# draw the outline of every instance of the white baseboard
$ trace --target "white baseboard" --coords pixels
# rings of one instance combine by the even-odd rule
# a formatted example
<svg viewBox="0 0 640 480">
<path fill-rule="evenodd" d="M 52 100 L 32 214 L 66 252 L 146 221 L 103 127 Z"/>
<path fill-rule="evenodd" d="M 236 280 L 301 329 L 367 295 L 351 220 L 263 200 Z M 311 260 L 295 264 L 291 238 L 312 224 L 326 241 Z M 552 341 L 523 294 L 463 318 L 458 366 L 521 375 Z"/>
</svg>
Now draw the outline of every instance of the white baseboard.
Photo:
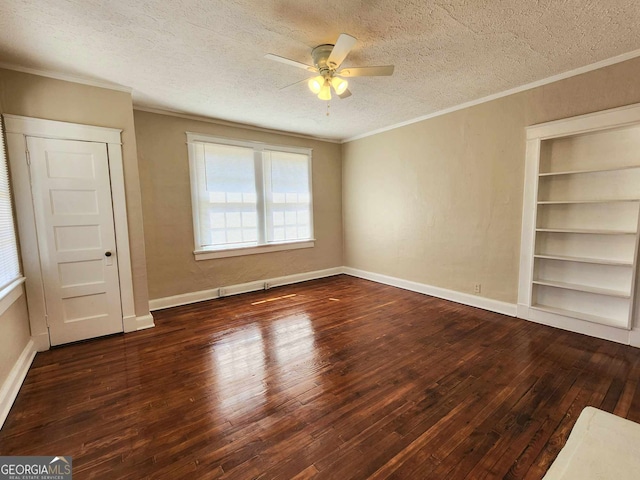
<svg viewBox="0 0 640 480">
<path fill-rule="evenodd" d="M 50 349 L 50 339 L 48 333 L 43 333 L 38 335 L 31 335 L 31 339 L 34 343 L 37 352 L 42 352 L 46 351 Z"/>
<path fill-rule="evenodd" d="M 517 308 L 515 304 L 509 303 L 469 294 L 411 281 L 385 275 L 347 267 L 342 268 L 343 273 L 353 276 L 404 289 L 440 298 L 462 304 L 510 316 L 515 317 L 517 312 Z"/>
<path fill-rule="evenodd" d="M 142 330 L 155 327 L 154 319 L 150 311 L 147 315 L 136 317 L 136 330 Z"/>
<path fill-rule="evenodd" d="M 30 339 L 16 362 L 10 372 L 7 378 L 0 388 L 0 427 L 1 429 L 15 400 L 22 384 L 27 375 L 28 371 L 37 352 L 34 340 Z"/>
<path fill-rule="evenodd" d="M 516 305 L 500 301 L 477 296 L 388 276 L 347 267 L 337 267 L 328 269 L 303 273 L 228 286 L 154 299 L 149 302 L 151 311 L 183 305 L 233 295 L 256 291 L 265 289 L 265 284 L 274 287 L 327 277 L 344 273 L 353 276 L 441 298 L 463 304 L 514 317 L 516 316 Z"/>
<path fill-rule="evenodd" d="M 183 305 L 233 295 L 255 291 L 264 290 L 266 284 L 268 288 L 280 286 L 337 275 L 343 273 L 343 267 L 335 267 L 329 269 L 307 272 L 285 276 L 266 279 L 240 284 L 228 286 L 222 286 L 217 288 L 164 297 L 150 300 L 149 305 L 151 311 Z"/>
<path fill-rule="evenodd" d="M 640 330 L 638 330 L 634 329 L 629 332 L 629 345 L 633 346 L 634 347 L 640 348 Z"/>
<path fill-rule="evenodd" d="M 234 295 L 255 291 L 263 290 L 266 284 L 270 287 L 274 287 L 337 275 L 344 274 L 436 297 L 493 312 L 530 321 L 557 328 L 611 341 L 640 347 L 640 329 L 631 331 L 551 314 L 532 309 L 525 305 L 505 302 L 390 276 L 348 267 L 337 267 L 328 269 L 268 279 L 154 299 L 149 302 L 151 311 Z M 149 327 L 154 325 L 151 317 Z"/>
<path fill-rule="evenodd" d="M 123 325 L 124 333 L 127 333 L 132 332 L 137 330 L 137 324 L 135 315 L 133 315 L 129 316 L 123 317 Z"/>
<path fill-rule="evenodd" d="M 155 327 L 153 317 L 150 312 L 146 315 L 140 316 L 129 316 L 123 318 L 124 333 L 128 333 L 145 329 Z"/>
<path fill-rule="evenodd" d="M 518 303 L 517 306 L 517 312 L 516 316 L 521 319 L 528 320 L 529 307 L 527 305 Z"/>
</svg>

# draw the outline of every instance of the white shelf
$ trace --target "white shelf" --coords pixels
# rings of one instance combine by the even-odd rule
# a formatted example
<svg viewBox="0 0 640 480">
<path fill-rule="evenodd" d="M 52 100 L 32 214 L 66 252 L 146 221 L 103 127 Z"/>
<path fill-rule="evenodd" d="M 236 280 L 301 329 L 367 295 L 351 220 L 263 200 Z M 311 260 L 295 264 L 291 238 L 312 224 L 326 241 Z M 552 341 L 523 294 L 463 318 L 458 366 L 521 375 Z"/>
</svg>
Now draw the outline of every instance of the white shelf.
<svg viewBox="0 0 640 480">
<path fill-rule="evenodd" d="M 550 201 L 538 201 L 537 204 L 540 205 L 554 205 L 577 204 L 607 204 L 629 202 L 639 202 L 640 199 L 636 198 L 630 198 L 628 199 L 612 199 L 590 200 L 572 200 Z"/>
<path fill-rule="evenodd" d="M 577 284 L 546 280 L 535 280 L 531 282 L 536 285 L 537 285 L 583 292 L 629 299 L 631 294 L 628 292 L 609 289 Z"/>
<path fill-rule="evenodd" d="M 584 263 L 597 264 L 601 265 L 624 266 L 633 266 L 633 261 L 606 259 L 583 257 L 565 256 L 559 255 L 555 255 L 536 254 L 533 258 L 573 262 Z"/>
<path fill-rule="evenodd" d="M 539 304 L 535 304 L 530 307 L 536 310 L 572 318 L 576 318 L 590 322 L 620 328 L 627 328 L 627 324 L 626 322 L 610 318 L 569 310 Z"/>
<path fill-rule="evenodd" d="M 536 228 L 536 232 L 555 233 L 563 233 L 586 234 L 611 235 L 635 235 L 637 231 L 633 230 L 614 230 L 592 229 L 573 229 L 551 228 Z"/>
<path fill-rule="evenodd" d="M 595 173 L 617 171 L 626 170 L 631 169 L 640 168 L 640 165 L 630 165 L 632 166 L 627 166 L 608 168 L 601 168 L 578 170 L 567 171 L 553 172 L 547 172 L 539 173 L 539 177 L 557 176 L 562 175 L 571 175 L 582 174 Z"/>
</svg>

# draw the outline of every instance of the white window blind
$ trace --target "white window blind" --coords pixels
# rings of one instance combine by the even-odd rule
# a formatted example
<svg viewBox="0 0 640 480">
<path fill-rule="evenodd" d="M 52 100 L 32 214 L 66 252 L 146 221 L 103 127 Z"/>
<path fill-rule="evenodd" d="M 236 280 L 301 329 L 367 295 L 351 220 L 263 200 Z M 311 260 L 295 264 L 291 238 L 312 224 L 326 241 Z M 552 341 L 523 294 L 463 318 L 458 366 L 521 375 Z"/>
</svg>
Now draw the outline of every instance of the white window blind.
<svg viewBox="0 0 640 480">
<path fill-rule="evenodd" d="M 20 273 L 14 222 L 11 198 L 7 160 L 4 139 L 4 123 L 0 117 L 0 291 L 19 277 Z"/>
<path fill-rule="evenodd" d="M 308 157 L 302 154 L 273 151 L 264 151 L 264 164 L 266 195 L 267 240 L 271 242 L 301 240 L 310 238 L 311 227 L 310 220 L 310 202 L 308 162 Z"/>
<path fill-rule="evenodd" d="M 200 223 L 202 227 L 202 246 L 239 246 L 255 244 L 258 240 L 257 215 L 257 198 L 255 184 L 255 175 L 254 154 L 253 149 L 233 146 L 205 144 L 204 149 L 204 170 L 205 194 L 202 199 L 202 207 L 200 211 Z"/>
<path fill-rule="evenodd" d="M 311 150 L 283 147 L 277 147 L 249 142 L 234 141 L 198 135 L 195 141 L 188 133 L 196 252 L 237 249 L 267 245 L 276 245 L 309 240 L 313 237 L 311 178 Z"/>
</svg>

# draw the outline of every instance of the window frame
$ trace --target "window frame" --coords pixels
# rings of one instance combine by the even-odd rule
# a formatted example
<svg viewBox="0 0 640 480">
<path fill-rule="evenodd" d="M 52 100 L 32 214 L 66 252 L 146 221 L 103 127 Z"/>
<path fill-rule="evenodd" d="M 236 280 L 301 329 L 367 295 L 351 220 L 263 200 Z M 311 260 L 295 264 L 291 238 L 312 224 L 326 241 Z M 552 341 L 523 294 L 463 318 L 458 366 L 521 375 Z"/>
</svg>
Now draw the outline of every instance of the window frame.
<svg viewBox="0 0 640 480">
<path fill-rule="evenodd" d="M 264 142 L 234 139 L 192 132 L 186 132 L 188 149 L 194 244 L 194 255 L 196 260 L 202 260 L 240 256 L 297 249 L 310 248 L 315 247 L 313 204 L 312 175 L 312 148 L 297 147 L 269 144 Z M 201 247 L 200 203 L 201 185 L 202 180 L 198 174 L 200 157 L 198 157 L 197 146 L 202 144 L 212 144 L 234 146 L 253 149 L 254 155 L 254 164 L 261 167 L 255 169 L 257 191 L 258 239 L 258 245 L 231 247 Z M 266 201 L 267 195 L 264 179 L 264 159 L 262 153 L 267 151 L 301 154 L 306 155 L 308 159 L 308 185 L 310 198 L 309 205 L 310 238 L 301 240 L 266 242 Z"/>
</svg>

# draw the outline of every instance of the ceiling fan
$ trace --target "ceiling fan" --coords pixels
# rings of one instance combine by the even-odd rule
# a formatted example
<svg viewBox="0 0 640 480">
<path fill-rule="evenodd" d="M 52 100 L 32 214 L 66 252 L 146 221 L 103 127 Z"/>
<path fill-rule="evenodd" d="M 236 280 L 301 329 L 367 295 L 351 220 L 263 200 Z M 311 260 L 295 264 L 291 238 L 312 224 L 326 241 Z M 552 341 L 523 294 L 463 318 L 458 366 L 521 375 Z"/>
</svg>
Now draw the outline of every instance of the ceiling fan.
<svg viewBox="0 0 640 480">
<path fill-rule="evenodd" d="M 313 66 L 273 54 L 266 54 L 266 58 L 320 74 L 309 79 L 308 84 L 310 90 L 322 100 L 330 100 L 332 88 L 340 98 L 346 98 L 352 95 L 348 88 L 348 82 L 340 77 L 377 76 L 389 76 L 393 74 L 394 65 L 379 66 L 349 67 L 340 69 L 342 63 L 357 41 L 355 37 L 341 33 L 335 45 L 329 44 L 320 45 L 314 48 L 311 53 L 313 61 Z"/>
</svg>

